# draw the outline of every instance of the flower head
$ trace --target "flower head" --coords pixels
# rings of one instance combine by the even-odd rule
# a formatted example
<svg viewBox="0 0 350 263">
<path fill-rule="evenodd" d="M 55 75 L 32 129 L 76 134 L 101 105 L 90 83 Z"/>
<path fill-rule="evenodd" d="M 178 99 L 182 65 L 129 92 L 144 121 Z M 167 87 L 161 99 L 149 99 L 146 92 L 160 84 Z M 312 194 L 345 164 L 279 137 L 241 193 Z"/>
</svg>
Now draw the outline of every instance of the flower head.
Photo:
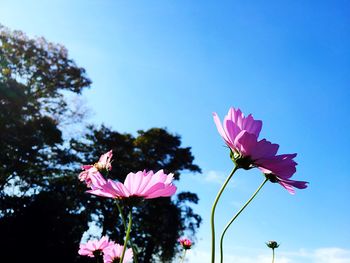
<svg viewBox="0 0 350 263">
<path fill-rule="evenodd" d="M 93 257 L 101 255 L 107 248 L 114 245 L 114 242 L 108 240 L 108 237 L 104 236 L 99 240 L 91 240 L 89 241 L 85 244 L 80 244 L 79 250 L 78 253 L 79 255 Z"/>
<path fill-rule="evenodd" d="M 100 185 L 105 183 L 105 179 L 103 177 L 100 173 L 101 172 L 108 171 L 112 169 L 111 163 L 111 159 L 113 155 L 111 149 L 110 151 L 102 155 L 101 156 L 98 162 L 93 165 L 84 165 L 80 167 L 84 170 L 79 174 L 79 180 L 81 181 L 85 181 L 88 187 L 91 187 Z"/>
<path fill-rule="evenodd" d="M 124 248 L 124 246 L 117 244 L 112 245 L 114 246 L 107 247 L 109 248 L 104 251 L 104 263 L 119 263 L 120 258 L 122 257 L 122 253 Z M 127 249 L 126 250 L 124 256 L 123 263 L 127 263 L 132 261 L 133 257 L 133 253 L 131 248 Z"/>
<path fill-rule="evenodd" d="M 285 154 L 281 155 L 277 155 L 269 159 L 261 160 L 262 164 L 259 168 L 265 175 L 267 179 L 274 183 L 278 183 L 287 190 L 290 194 L 295 194 L 294 188 L 303 189 L 307 188 L 309 182 L 301 181 L 297 181 L 289 179 L 295 172 L 297 163 L 293 159 L 298 154 Z"/>
<path fill-rule="evenodd" d="M 109 180 L 103 185 L 87 192 L 96 195 L 106 197 L 122 199 L 133 197 L 140 197 L 145 199 L 149 199 L 161 197 L 167 197 L 173 195 L 176 191 L 176 187 L 172 183 L 173 178 L 173 174 L 166 174 L 161 169 L 157 173 L 153 173 L 153 171 L 145 172 L 147 171 L 140 171 L 136 173 L 129 173 L 126 177 L 124 184 L 120 182 Z"/>
<path fill-rule="evenodd" d="M 186 250 L 191 249 L 192 243 L 192 241 L 186 238 L 180 238 L 179 241 L 180 245 Z"/>
<path fill-rule="evenodd" d="M 279 247 L 279 244 L 275 241 L 268 241 L 266 244 L 269 248 L 274 249 Z"/>
<path fill-rule="evenodd" d="M 256 167 L 260 169 L 271 182 L 278 183 L 288 190 L 290 193 L 295 194 L 294 187 L 296 188 L 303 189 L 307 187 L 308 182 L 289 180 L 296 171 L 296 167 L 297 163 L 293 160 L 296 156 L 296 154 L 287 154 L 277 155 L 279 145 L 272 143 L 266 139 L 258 140 L 258 136 L 262 126 L 262 122 L 253 119 L 251 115 L 244 117 L 243 113 L 238 109 L 231 108 L 222 125 L 216 113 L 214 113 L 214 121 L 220 134 L 231 150 L 231 156 L 233 160 L 239 168 L 250 169 Z"/>
</svg>

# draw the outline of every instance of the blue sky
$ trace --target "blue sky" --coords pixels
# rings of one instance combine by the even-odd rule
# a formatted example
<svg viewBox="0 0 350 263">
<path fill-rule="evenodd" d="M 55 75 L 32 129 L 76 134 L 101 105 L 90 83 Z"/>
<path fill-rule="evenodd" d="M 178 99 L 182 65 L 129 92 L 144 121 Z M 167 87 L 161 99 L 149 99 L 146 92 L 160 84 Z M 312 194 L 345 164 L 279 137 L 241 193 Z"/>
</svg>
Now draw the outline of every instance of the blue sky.
<svg viewBox="0 0 350 263">
<path fill-rule="evenodd" d="M 0 4 L 0 23 L 25 32 L 30 36 L 43 36 L 68 48 L 70 57 L 86 70 L 93 83 L 91 89 L 83 93 L 88 105 L 94 113 L 90 118 L 91 122 L 104 123 L 121 132 L 135 133 L 139 129 L 154 127 L 166 127 L 171 132 L 181 134 L 184 146 L 191 146 L 197 164 L 204 170 L 202 175 L 185 174 L 178 184 L 179 191 L 189 190 L 198 193 L 201 203 L 194 208 L 204 219 L 195 248 L 189 254 L 189 263 L 209 262 L 208 253 L 210 247 L 209 210 L 222 180 L 230 171 L 233 165 L 212 120 L 212 112 L 216 112 L 223 118 L 230 106 L 240 107 L 246 114 L 252 113 L 255 118 L 263 120 L 264 124 L 261 136 L 280 144 L 280 153 L 297 153 L 298 171 L 293 178 L 310 182 L 309 189 L 297 191 L 294 197 L 277 184 L 268 184 L 227 233 L 226 246 L 227 262 L 270 262 L 270 252 L 263 242 L 274 239 L 281 243 L 276 255 L 279 263 L 350 263 L 349 163 L 350 97 L 350 4 L 346 1 L 154 1 L 67 1 L 36 1 L 2 0 Z M 263 179 L 257 171 L 238 171 L 217 208 L 217 226 L 218 232 Z"/>
</svg>

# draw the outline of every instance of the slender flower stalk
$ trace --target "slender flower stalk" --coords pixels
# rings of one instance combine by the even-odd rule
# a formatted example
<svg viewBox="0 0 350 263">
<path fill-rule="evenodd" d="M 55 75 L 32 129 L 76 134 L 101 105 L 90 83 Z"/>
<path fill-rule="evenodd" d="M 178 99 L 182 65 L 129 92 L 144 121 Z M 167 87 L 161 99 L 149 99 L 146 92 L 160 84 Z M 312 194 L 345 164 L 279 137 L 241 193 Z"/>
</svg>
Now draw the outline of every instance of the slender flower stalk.
<svg viewBox="0 0 350 263">
<path fill-rule="evenodd" d="M 129 214 L 129 220 L 125 238 L 124 245 L 121 257 L 119 263 L 123 263 L 124 258 L 127 244 L 130 236 L 131 227 L 132 223 L 132 211 L 130 211 Z"/>
<path fill-rule="evenodd" d="M 239 167 L 236 165 L 233 169 L 230 174 L 225 181 L 218 193 L 213 204 L 211 212 L 211 231 L 212 239 L 211 248 L 212 246 L 211 255 L 211 263 L 215 263 L 215 227 L 214 216 L 216 207 L 219 200 L 222 194 L 228 183 L 232 177 L 234 173 L 238 170 Z"/>
<path fill-rule="evenodd" d="M 275 248 L 278 248 L 279 246 L 279 244 L 275 241 L 270 241 L 266 243 L 267 246 L 272 249 L 272 263 L 274 263 L 275 255 Z"/>
<path fill-rule="evenodd" d="M 268 180 L 267 177 L 260 185 L 254 193 L 249 199 L 242 207 L 232 218 L 225 227 L 221 235 L 220 240 L 220 258 L 221 258 L 220 262 L 223 263 L 223 242 L 225 234 L 228 229 L 235 220 L 241 213 L 249 204 L 255 197 Z"/>
<path fill-rule="evenodd" d="M 191 240 L 187 238 L 183 237 L 185 238 L 181 238 L 178 240 L 184 251 L 182 256 L 181 259 L 181 263 L 183 263 L 186 255 L 186 251 L 190 249 L 191 249 L 191 248 L 193 244 Z"/>
<path fill-rule="evenodd" d="M 127 227 L 126 221 L 125 219 L 121 206 L 120 207 L 118 200 L 116 203 L 119 213 L 121 217 L 124 228 L 126 231 Z M 131 239 L 129 239 L 129 242 L 133 252 L 133 259 L 134 263 L 138 263 L 137 258 L 137 251 L 133 244 Z"/>
<path fill-rule="evenodd" d="M 180 263 L 183 263 L 186 255 L 186 251 L 187 251 L 185 248 L 182 256 L 181 261 Z"/>
</svg>

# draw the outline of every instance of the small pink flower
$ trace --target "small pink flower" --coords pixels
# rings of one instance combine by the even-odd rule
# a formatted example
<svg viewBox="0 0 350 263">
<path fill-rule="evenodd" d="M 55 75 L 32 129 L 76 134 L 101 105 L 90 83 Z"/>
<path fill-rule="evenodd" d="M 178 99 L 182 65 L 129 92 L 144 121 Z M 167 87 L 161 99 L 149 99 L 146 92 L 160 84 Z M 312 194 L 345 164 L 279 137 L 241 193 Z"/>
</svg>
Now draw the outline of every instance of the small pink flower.
<svg viewBox="0 0 350 263">
<path fill-rule="evenodd" d="M 94 257 L 97 255 L 101 255 L 107 248 L 114 245 L 114 242 L 108 240 L 108 237 L 104 236 L 99 240 L 91 240 L 89 241 L 85 244 L 80 244 L 80 248 L 79 249 L 78 254 L 83 256 Z"/>
<path fill-rule="evenodd" d="M 182 247 L 186 250 L 191 249 L 192 243 L 192 241 L 186 238 L 182 238 L 178 240 L 180 241 L 179 242 Z"/>
<path fill-rule="evenodd" d="M 111 246 L 104 250 L 104 263 L 113 263 L 117 262 L 119 263 L 120 258 L 121 258 L 124 247 L 124 246 L 117 244 L 113 244 L 115 245 Z M 124 256 L 123 263 L 127 263 L 132 261 L 133 257 L 133 253 L 131 248 L 127 249 L 126 250 Z"/>
<path fill-rule="evenodd" d="M 95 189 L 88 191 L 89 193 L 100 196 L 120 199 L 132 197 L 141 197 L 147 199 L 162 197 L 167 197 L 173 195 L 176 191 L 176 187 L 172 183 L 173 178 L 173 174 L 166 174 L 161 170 L 154 174 L 153 171 L 145 172 L 147 171 L 140 171 L 136 173 L 129 173 L 126 177 L 124 184 L 110 180 L 107 181 L 107 183 Z"/>
<path fill-rule="evenodd" d="M 93 165 L 99 170 L 109 170 L 109 172 L 112 168 L 111 163 L 111 158 L 113 157 L 112 150 L 110 150 L 110 151 L 102 155 L 101 156 L 98 162 Z"/>
<path fill-rule="evenodd" d="M 79 175 L 79 180 L 81 181 L 85 181 L 88 187 L 92 187 L 107 183 L 106 182 L 105 180 L 99 172 L 104 170 L 108 171 L 112 169 L 111 163 L 111 159 L 113 155 L 111 149 L 110 151 L 106 153 L 101 156 L 98 162 L 93 165 L 84 165 L 81 167 L 83 170 Z"/>
</svg>

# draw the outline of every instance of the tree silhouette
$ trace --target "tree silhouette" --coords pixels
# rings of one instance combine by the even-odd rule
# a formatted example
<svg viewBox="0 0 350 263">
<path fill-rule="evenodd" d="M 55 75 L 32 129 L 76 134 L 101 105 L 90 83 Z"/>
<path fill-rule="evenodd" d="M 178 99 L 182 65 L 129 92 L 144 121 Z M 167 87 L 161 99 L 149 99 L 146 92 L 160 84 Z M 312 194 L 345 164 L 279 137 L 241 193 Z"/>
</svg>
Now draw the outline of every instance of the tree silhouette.
<svg viewBox="0 0 350 263">
<path fill-rule="evenodd" d="M 82 116 L 70 108 L 66 99 L 66 93 L 80 94 L 82 90 L 91 84 L 83 68 L 78 67 L 73 60 L 69 58 L 67 50 L 62 46 L 48 42 L 43 38 L 31 39 L 19 31 L 11 31 L 0 25 L 0 207 L 0 231 L 4 238 L 0 240 L 1 261 L 8 262 L 89 262 L 89 259 L 78 256 L 77 252 L 82 235 L 89 227 L 89 223 L 95 221 L 102 231 L 117 241 L 122 242 L 124 229 L 113 200 L 89 195 L 85 193 L 87 187 L 77 179 L 81 164 L 94 163 L 100 155 L 112 149 L 114 153 L 113 169 L 109 176 L 114 179 L 123 181 L 127 173 L 145 169 L 150 170 L 164 169 L 166 173 L 173 172 L 178 181 L 182 171 L 200 172 L 199 166 L 194 165 L 190 147 L 181 147 L 180 136 L 171 134 L 164 129 L 155 128 L 145 131 L 139 131 L 137 135 L 121 134 L 104 126 L 97 128 L 93 126 L 85 127 L 86 133 L 79 139 L 65 140 L 62 135 L 65 127 L 62 123 L 77 122 Z M 177 252 L 177 238 L 185 231 L 195 234 L 201 222 L 200 216 L 194 213 L 190 204 L 199 202 L 196 194 L 185 192 L 171 198 L 162 198 L 146 201 L 139 207 L 134 210 L 134 226 L 131 234 L 133 241 L 139 248 L 139 262 L 170 261 Z"/>
</svg>

